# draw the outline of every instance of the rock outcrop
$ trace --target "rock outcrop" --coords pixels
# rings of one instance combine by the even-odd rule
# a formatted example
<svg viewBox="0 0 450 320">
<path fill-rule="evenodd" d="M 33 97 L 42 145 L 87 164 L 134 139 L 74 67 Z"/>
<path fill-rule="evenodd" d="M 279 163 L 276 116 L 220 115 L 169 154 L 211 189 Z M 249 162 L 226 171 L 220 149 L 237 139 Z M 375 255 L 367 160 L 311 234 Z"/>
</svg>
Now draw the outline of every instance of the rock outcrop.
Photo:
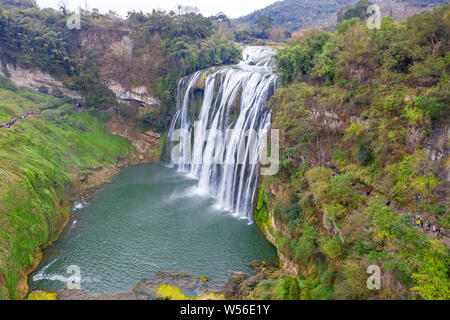
<svg viewBox="0 0 450 320">
<path fill-rule="evenodd" d="M 82 98 L 80 94 L 75 91 L 71 90 L 64 86 L 64 84 L 49 74 L 39 70 L 34 70 L 26 69 L 10 64 L 2 65 L 0 62 L 0 74 L 9 78 L 16 86 L 21 87 L 27 87 L 36 90 L 45 87 L 49 93 L 57 89 L 59 89 L 64 95 L 74 99 L 79 100 Z"/>
<path fill-rule="evenodd" d="M 145 132 L 141 132 L 139 128 L 135 126 L 124 123 L 123 124 L 117 116 L 108 123 L 107 128 L 107 132 L 111 134 L 120 136 L 125 138 L 129 140 L 135 148 L 138 154 L 137 162 L 142 162 L 155 161 L 159 159 L 159 155 L 158 150 L 160 149 L 161 141 L 161 135 L 158 133 L 150 130 Z"/>
<path fill-rule="evenodd" d="M 110 80 L 105 81 L 105 85 L 115 94 L 119 102 L 126 103 L 134 102 L 141 105 L 149 107 L 151 106 L 160 105 L 160 100 L 150 95 L 146 87 L 144 86 L 139 86 L 133 87 L 133 86 L 129 89 L 124 88 L 118 81 L 112 79 L 108 79 Z"/>
</svg>

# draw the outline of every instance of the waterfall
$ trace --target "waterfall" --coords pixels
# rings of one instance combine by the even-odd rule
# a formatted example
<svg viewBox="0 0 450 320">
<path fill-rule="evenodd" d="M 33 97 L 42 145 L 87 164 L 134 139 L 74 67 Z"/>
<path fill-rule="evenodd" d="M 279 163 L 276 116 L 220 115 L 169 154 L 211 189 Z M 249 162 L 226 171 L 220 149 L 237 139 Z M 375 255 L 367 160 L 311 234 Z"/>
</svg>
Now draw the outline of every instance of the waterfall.
<svg viewBox="0 0 450 320">
<path fill-rule="evenodd" d="M 243 52 L 243 60 L 236 65 L 200 71 L 181 80 L 178 85 L 177 96 L 177 111 L 172 121 L 167 138 L 166 150 L 172 155 L 167 165 L 177 167 L 178 171 L 198 180 L 197 191 L 216 198 L 218 208 L 228 211 L 239 217 L 252 221 L 252 206 L 257 186 L 259 171 L 258 159 L 265 145 L 262 139 L 271 126 L 271 110 L 263 107 L 277 89 L 278 76 L 273 73 L 275 50 L 265 47 L 244 47 Z"/>
</svg>

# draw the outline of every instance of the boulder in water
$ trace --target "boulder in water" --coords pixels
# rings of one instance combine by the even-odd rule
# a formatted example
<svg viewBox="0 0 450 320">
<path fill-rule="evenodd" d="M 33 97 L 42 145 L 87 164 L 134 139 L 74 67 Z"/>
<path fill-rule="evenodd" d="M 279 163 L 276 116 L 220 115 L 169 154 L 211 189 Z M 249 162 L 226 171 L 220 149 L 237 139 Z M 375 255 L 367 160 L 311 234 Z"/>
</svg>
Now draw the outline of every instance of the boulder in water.
<svg viewBox="0 0 450 320">
<path fill-rule="evenodd" d="M 243 282 L 241 281 L 245 280 L 245 273 L 243 272 L 233 272 L 232 275 L 232 280 L 238 283 Z"/>
</svg>

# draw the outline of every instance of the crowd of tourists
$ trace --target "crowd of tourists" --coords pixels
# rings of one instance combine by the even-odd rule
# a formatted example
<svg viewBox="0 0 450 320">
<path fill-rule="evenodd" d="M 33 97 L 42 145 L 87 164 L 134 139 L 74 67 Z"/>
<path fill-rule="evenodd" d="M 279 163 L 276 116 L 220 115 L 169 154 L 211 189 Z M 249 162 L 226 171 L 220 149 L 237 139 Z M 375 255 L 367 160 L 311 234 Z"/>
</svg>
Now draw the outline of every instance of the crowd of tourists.
<svg viewBox="0 0 450 320">
<path fill-rule="evenodd" d="M 0 124 L 0 128 L 10 128 L 20 120 L 27 118 L 30 116 L 34 116 L 42 114 L 39 112 L 28 112 L 20 116 L 15 117 L 10 121 L 6 123 Z"/>
<path fill-rule="evenodd" d="M 41 112 L 28 112 L 20 116 L 15 117 L 10 121 L 6 123 L 0 124 L 0 128 L 10 128 L 20 120 L 28 118 L 30 116 L 34 116 L 41 115 Z M 77 113 L 78 112 L 85 110 L 93 109 L 97 109 L 97 107 L 95 106 L 85 106 L 80 103 L 79 102 L 76 106 Z"/>
<path fill-rule="evenodd" d="M 85 110 L 88 110 L 96 107 L 90 107 L 82 105 L 83 104 L 79 102 L 76 106 L 77 113 L 78 112 Z"/>
<path fill-rule="evenodd" d="M 439 239 L 440 239 L 442 235 L 441 232 L 441 228 L 437 225 L 431 224 L 428 220 L 424 220 L 424 218 L 418 215 L 416 217 L 416 226 L 425 230 L 425 232 L 433 232 L 436 238 Z"/>
<path fill-rule="evenodd" d="M 418 227 L 424 229 L 425 233 L 433 232 L 434 235 L 436 239 L 440 240 L 442 236 L 442 231 L 440 227 L 438 225 L 432 224 L 427 220 L 423 220 L 425 219 L 419 215 L 417 215 L 415 219 L 416 225 Z M 363 190 L 364 195 L 369 196 L 370 196 L 371 192 L 370 190 L 366 189 Z M 392 201 L 388 201 L 384 204 L 388 207 L 390 207 L 392 203 L 390 202 Z"/>
</svg>

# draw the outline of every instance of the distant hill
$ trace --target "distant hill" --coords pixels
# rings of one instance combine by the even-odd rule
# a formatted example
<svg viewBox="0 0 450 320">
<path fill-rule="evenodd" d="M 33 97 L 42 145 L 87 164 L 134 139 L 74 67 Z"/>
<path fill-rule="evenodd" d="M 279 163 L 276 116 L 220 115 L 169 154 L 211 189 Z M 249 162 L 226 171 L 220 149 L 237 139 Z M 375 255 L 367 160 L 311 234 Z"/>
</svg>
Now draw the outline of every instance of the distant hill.
<svg viewBox="0 0 450 320">
<path fill-rule="evenodd" d="M 248 24 L 255 24 L 260 15 L 268 15 L 272 20 L 273 26 L 282 27 L 290 31 L 293 31 L 310 27 L 332 25 L 336 21 L 336 17 L 331 21 L 327 20 L 331 17 L 342 7 L 349 4 L 354 5 L 357 1 L 355 0 L 286 0 L 282 1 L 279 1 L 265 8 L 256 11 L 244 17 L 239 18 L 234 21 L 239 24 L 245 23 Z"/>
<path fill-rule="evenodd" d="M 37 7 L 36 1 L 34 0 L 0 0 L 0 6 L 6 7 L 10 7 L 24 9 L 35 7 Z"/>
<path fill-rule="evenodd" d="M 273 27 L 282 27 L 290 31 L 314 27 L 326 27 L 336 24 L 337 18 L 337 13 L 342 7 L 355 4 L 358 0 L 286 0 L 279 1 L 265 8 L 256 11 L 248 15 L 234 20 L 235 24 L 256 24 L 257 19 L 262 15 L 269 16 L 272 20 Z M 383 0 L 377 2 L 382 4 L 383 10 L 383 15 L 387 15 L 391 16 L 396 20 L 403 19 L 422 11 L 426 9 L 430 9 L 449 2 L 445 0 Z"/>
</svg>

